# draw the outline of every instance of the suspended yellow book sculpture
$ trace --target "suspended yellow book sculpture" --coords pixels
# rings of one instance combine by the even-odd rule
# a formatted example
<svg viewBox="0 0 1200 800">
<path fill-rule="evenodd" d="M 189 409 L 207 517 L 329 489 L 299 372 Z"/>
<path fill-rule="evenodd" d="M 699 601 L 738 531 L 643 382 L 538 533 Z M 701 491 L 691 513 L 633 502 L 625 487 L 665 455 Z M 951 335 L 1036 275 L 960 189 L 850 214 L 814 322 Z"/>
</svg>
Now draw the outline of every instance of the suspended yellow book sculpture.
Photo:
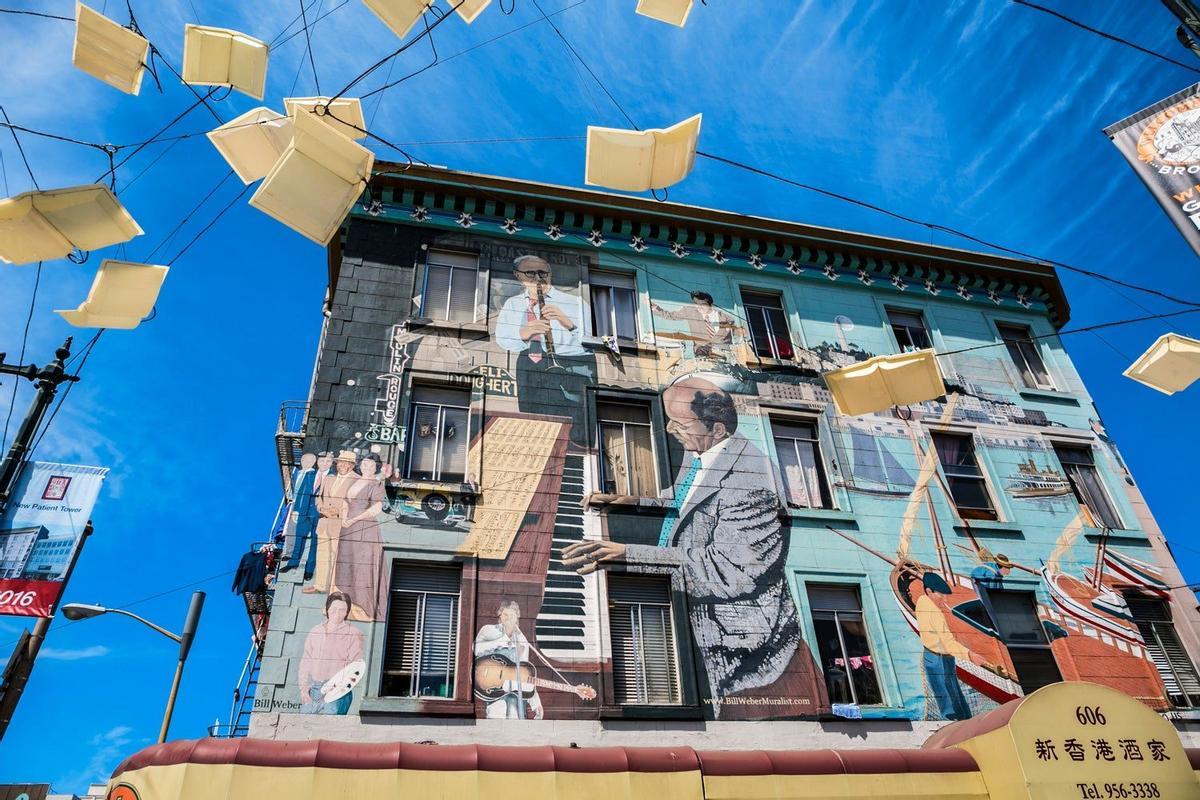
<svg viewBox="0 0 1200 800">
<path fill-rule="evenodd" d="M 190 24 L 186 24 L 185 32 L 182 75 L 184 83 L 208 86 L 228 86 L 259 100 L 263 99 L 270 47 L 265 42 L 234 30 Z"/>
<path fill-rule="evenodd" d="M 284 104 L 288 115 L 294 118 L 302 111 L 326 123 L 343 135 L 353 139 L 360 139 L 366 136 L 366 122 L 363 114 L 361 102 L 358 98 L 339 98 L 331 103 L 329 97 L 309 97 L 305 98 L 284 98 Z"/>
<path fill-rule="evenodd" d="M 590 126 L 587 130 L 587 142 L 585 180 L 587 184 L 620 190 L 637 192 L 665 188 L 683 180 L 693 168 L 702 115 L 698 114 L 669 128 L 638 131 Z"/>
<path fill-rule="evenodd" d="M 206 134 L 214 146 L 241 180 L 247 185 L 266 176 L 291 142 L 293 135 L 293 119 L 265 107 L 257 107 Z"/>
<path fill-rule="evenodd" d="M 73 310 L 55 310 L 70 324 L 77 327 L 134 329 L 153 309 L 169 267 L 105 259 L 97 272 L 86 300 Z"/>
<path fill-rule="evenodd" d="M 0 260 L 21 264 L 63 258 L 75 249 L 90 251 L 125 242 L 144 233 L 107 186 L 94 184 L 54 190 L 28 192 L 0 201 Z"/>
<path fill-rule="evenodd" d="M 427 9 L 433 6 L 435 0 L 363 0 L 364 4 L 386 25 L 399 37 L 403 39 L 421 17 Z"/>
<path fill-rule="evenodd" d="M 840 413 L 851 416 L 857 416 L 880 412 L 892 407 L 936 399 L 945 395 L 946 391 L 933 349 L 928 349 L 899 354 L 875 357 L 861 363 L 824 374 L 824 378 Z"/>
<path fill-rule="evenodd" d="M 363 191 L 370 177 L 374 159 L 372 152 L 342 135 L 312 114 L 302 113 L 295 116 L 293 141 L 249 201 L 251 205 L 321 245 L 329 242 Z"/>
<path fill-rule="evenodd" d="M 135 95 L 139 93 L 150 45 L 147 39 L 77 1 L 76 6 L 76 26 L 71 63 L 81 70 L 126 93 Z"/>
<path fill-rule="evenodd" d="M 461 0 L 448 0 L 458 15 L 468 24 L 472 23 L 493 0 Z"/>
<path fill-rule="evenodd" d="M 639 0 L 635 11 L 639 14 L 681 27 L 685 25 L 695 0 Z"/>
<path fill-rule="evenodd" d="M 1200 340 L 1173 333 L 1168 333 L 1159 337 L 1152 346 L 1125 371 L 1124 375 L 1168 395 L 1187 389 L 1200 375 Z"/>
</svg>

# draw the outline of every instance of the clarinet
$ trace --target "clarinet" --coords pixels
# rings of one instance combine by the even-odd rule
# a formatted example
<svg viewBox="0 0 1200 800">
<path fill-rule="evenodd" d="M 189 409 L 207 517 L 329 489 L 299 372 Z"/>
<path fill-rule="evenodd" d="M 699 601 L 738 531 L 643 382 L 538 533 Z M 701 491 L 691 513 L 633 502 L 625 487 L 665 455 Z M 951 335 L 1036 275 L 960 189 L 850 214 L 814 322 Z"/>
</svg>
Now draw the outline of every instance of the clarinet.
<svg viewBox="0 0 1200 800">
<path fill-rule="evenodd" d="M 555 356 L 555 347 L 552 332 L 549 328 L 543 336 L 543 348 L 552 368 L 562 369 Z M 545 303 L 545 299 L 542 282 L 539 281 L 537 285 L 537 301 L 539 318 L 544 320 L 543 313 Z"/>
</svg>

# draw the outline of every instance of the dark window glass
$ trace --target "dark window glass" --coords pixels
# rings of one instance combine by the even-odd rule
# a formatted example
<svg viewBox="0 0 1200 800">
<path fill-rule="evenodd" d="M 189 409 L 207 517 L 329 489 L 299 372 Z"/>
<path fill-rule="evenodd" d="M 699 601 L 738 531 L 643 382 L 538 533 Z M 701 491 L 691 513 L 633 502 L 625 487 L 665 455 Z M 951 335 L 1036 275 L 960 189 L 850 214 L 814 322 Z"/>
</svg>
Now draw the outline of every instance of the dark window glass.
<svg viewBox="0 0 1200 800">
<path fill-rule="evenodd" d="M 1062 680 L 1043 625 L 1037 614 L 1035 597 L 1032 592 L 1005 590 L 986 590 L 1001 640 L 1007 647 L 1023 691 L 1027 694 L 1043 686 Z"/>
<path fill-rule="evenodd" d="M 876 705 L 883 703 L 857 589 L 845 586 L 809 586 L 808 593 L 821 664 L 831 702 Z"/>
<path fill-rule="evenodd" d="M 475 313 L 475 303 L 478 274 L 478 259 L 475 255 L 434 250 L 428 253 L 424 295 L 422 299 L 422 312 L 430 319 L 460 322 L 473 322 Z"/>
<path fill-rule="evenodd" d="M 998 519 L 987 488 L 985 479 L 976 459 L 971 437 L 963 435 L 933 433 L 932 438 L 952 497 L 960 515 L 966 519 Z"/>
<path fill-rule="evenodd" d="M 1023 381 L 1028 388 L 1045 389 L 1054 389 L 1042 359 L 1037 342 L 1032 339 L 1032 332 L 1027 326 L 1004 324 L 998 324 L 997 328 L 1011 358 L 1021 375 Z"/>
<path fill-rule="evenodd" d="M 1118 529 L 1122 527 L 1120 518 L 1112 505 L 1104 488 L 1095 464 L 1091 448 L 1055 444 L 1054 449 L 1070 481 L 1077 500 L 1095 527 Z"/>
<path fill-rule="evenodd" d="M 792 506 L 811 508 L 828 508 L 832 505 L 818 440 L 816 424 L 808 422 L 771 420 L 771 427 L 783 477 L 787 504 Z"/>
<path fill-rule="evenodd" d="M 464 481 L 469 437 L 469 391 L 421 386 L 413 388 L 410 415 L 410 425 L 407 435 L 409 454 L 407 477 L 414 479 L 459 482 Z"/>
<path fill-rule="evenodd" d="M 1200 707 L 1200 675 L 1179 639 L 1173 624 L 1169 604 L 1162 600 L 1131 592 L 1125 595 L 1133 621 L 1137 626 L 1145 643 L 1148 654 L 1158 670 L 1168 697 L 1175 706 L 1187 708 Z"/>
<path fill-rule="evenodd" d="M 453 698 L 457 653 L 459 601 L 461 574 L 458 567 L 427 566 L 396 562 L 393 566 L 385 638 L 380 695 L 387 696 Z"/>
<path fill-rule="evenodd" d="M 921 312 L 888 308 L 887 313 L 889 322 L 902 352 L 931 348 L 931 343 Z"/>
<path fill-rule="evenodd" d="M 610 573 L 608 577 L 609 614 L 614 687 L 617 703 L 625 705 L 678 705 L 681 701 L 677 651 L 672 619 L 670 584 L 667 578 L 625 575 Z"/>
<path fill-rule="evenodd" d="M 615 335 L 619 340 L 636 341 L 638 337 L 636 310 L 636 290 L 633 276 L 615 273 L 594 272 L 590 273 L 590 286 L 593 334 L 598 337 Z"/>
<path fill-rule="evenodd" d="M 779 295 L 743 290 L 742 296 L 754 351 L 758 357 L 791 360 L 794 356 L 786 315 Z"/>
</svg>

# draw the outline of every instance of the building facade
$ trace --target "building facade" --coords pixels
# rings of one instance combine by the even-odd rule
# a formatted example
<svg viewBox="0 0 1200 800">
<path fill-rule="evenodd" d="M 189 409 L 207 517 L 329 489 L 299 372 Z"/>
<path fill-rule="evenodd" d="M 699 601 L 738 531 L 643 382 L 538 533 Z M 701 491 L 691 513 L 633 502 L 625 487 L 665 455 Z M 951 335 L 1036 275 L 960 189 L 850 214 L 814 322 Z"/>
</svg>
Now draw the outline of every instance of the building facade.
<svg viewBox="0 0 1200 800">
<path fill-rule="evenodd" d="M 784 747 L 841 737 L 829 746 L 917 746 L 944 721 L 966 719 L 1056 680 L 1085 680 L 1110 686 L 1186 724 L 1200 700 L 1196 606 L 1131 475 L 1056 334 L 1070 314 L 1053 269 L 1033 263 L 667 203 L 413 166 L 379 174 L 329 252 L 330 290 L 311 398 L 281 457 L 290 508 L 250 723 L 252 737 L 456 742 L 669 744 L 705 731 L 708 747 Z M 944 398 L 859 418 L 839 415 L 820 375 L 877 355 L 933 347 L 949 391 Z"/>
</svg>

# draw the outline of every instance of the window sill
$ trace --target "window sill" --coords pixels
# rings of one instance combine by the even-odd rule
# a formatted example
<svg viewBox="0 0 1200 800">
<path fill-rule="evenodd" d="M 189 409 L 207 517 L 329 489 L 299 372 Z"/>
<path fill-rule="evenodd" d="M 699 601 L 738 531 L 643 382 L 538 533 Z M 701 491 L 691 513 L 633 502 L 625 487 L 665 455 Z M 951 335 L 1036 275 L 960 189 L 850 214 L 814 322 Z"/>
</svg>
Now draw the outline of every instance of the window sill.
<svg viewBox="0 0 1200 800">
<path fill-rule="evenodd" d="M 443 700 L 428 698 L 402 697 L 365 697 L 361 702 L 359 713 L 364 716 L 373 715 L 437 716 L 442 717 L 475 717 L 475 704 L 473 700 Z"/>
<path fill-rule="evenodd" d="M 1024 539 L 1024 534 L 1020 527 L 1011 522 L 991 520 L 969 520 L 969 526 L 961 521 L 954 524 L 954 530 L 960 535 L 964 536 L 969 533 L 982 532 L 988 535 Z"/>
<path fill-rule="evenodd" d="M 429 318 L 417 317 L 409 320 L 409 326 L 411 330 L 426 329 L 444 330 L 467 333 L 477 333 L 488 334 L 488 328 L 486 322 L 458 322 L 446 320 L 437 320 Z"/>
<path fill-rule="evenodd" d="M 1107 533 L 1102 529 L 1090 526 L 1084 526 L 1083 530 L 1084 538 L 1090 542 L 1099 542 L 1104 539 L 1109 543 L 1132 542 L 1145 543 L 1148 537 L 1146 533 L 1140 530 L 1126 529 L 1112 529 Z"/>
<path fill-rule="evenodd" d="M 1081 398 L 1071 394 L 1054 390 L 1031 388 L 1026 387 L 1018 390 L 1018 394 L 1022 397 L 1030 400 L 1050 403 L 1057 405 L 1068 405 L 1077 407 L 1081 406 Z"/>
<path fill-rule="evenodd" d="M 652 497 L 634 496 L 595 492 L 591 492 L 585 496 L 583 503 L 587 508 L 610 508 L 614 507 L 637 510 L 638 512 L 659 515 L 665 515 L 670 506 L 670 502 L 659 498 Z"/>
<path fill-rule="evenodd" d="M 387 485 L 401 490 L 411 490 L 442 493 L 467 496 L 473 496 L 478 493 L 468 484 L 457 482 L 447 482 L 405 478 L 388 480 Z"/>
<path fill-rule="evenodd" d="M 625 721 L 645 719 L 662 720 L 703 720 L 703 714 L 700 706 L 635 705 L 602 705 L 599 714 L 601 721 Z"/>
<path fill-rule="evenodd" d="M 857 519 L 852 513 L 839 509 L 819 509 L 787 506 L 786 511 L 786 516 L 794 520 L 810 519 L 823 522 L 837 522 L 848 523 L 857 527 Z"/>
<path fill-rule="evenodd" d="M 657 357 L 659 351 L 652 345 L 630 340 L 623 339 L 618 341 L 620 353 L 625 354 L 652 357 Z M 591 336 L 586 336 L 581 343 L 589 349 L 611 352 L 599 337 Z"/>
</svg>

